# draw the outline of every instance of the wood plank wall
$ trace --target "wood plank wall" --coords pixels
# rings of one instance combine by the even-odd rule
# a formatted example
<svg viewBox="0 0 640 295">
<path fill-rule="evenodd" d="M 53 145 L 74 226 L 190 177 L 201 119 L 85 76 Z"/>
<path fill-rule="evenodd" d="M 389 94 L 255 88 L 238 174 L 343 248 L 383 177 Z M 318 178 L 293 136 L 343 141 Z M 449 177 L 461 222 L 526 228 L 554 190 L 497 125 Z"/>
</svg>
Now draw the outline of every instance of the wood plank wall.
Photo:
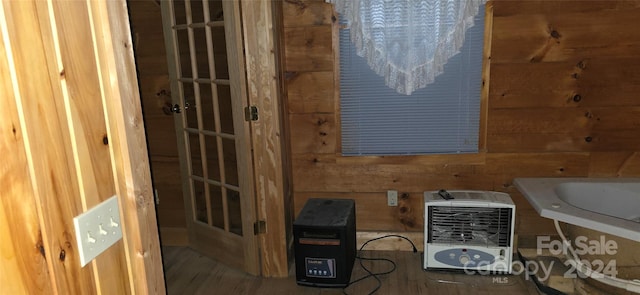
<svg viewBox="0 0 640 295">
<path fill-rule="evenodd" d="M 286 84 L 293 169 L 294 203 L 296 215 L 309 197 L 354 198 L 357 203 L 357 227 L 360 231 L 418 232 L 423 230 L 422 191 L 441 189 L 473 189 L 502 191 L 511 194 L 517 205 L 517 233 L 526 236 L 554 233 L 550 221 L 539 217 L 511 182 L 516 177 L 605 177 L 640 176 L 640 70 L 640 32 L 637 27 L 640 11 L 640 1 L 495 1 L 489 20 L 494 24 L 487 35 L 491 40 L 486 67 L 489 79 L 485 81 L 486 110 L 483 114 L 487 122 L 484 137 L 487 149 L 476 155 L 408 156 L 386 157 L 342 157 L 340 153 L 339 102 L 336 59 L 336 18 L 331 5 L 321 0 L 285 0 L 283 4 Z M 398 207 L 387 207 L 386 192 L 390 188 L 402 193 Z"/>
<path fill-rule="evenodd" d="M 2 292 L 14 294 L 106 294 L 165 293 L 154 207 L 150 203 L 150 179 L 133 56 L 125 1 L 3 1 L 0 6 L 0 76 L 2 111 L 0 118 L 0 153 L 4 155 L 0 171 L 0 184 L 3 188 L 0 199 L 0 284 Z M 83 268 L 80 264 L 73 218 L 114 195 L 118 195 L 124 237 Z"/>
<path fill-rule="evenodd" d="M 512 185 L 513 177 L 597 177 L 640 176 L 639 108 L 640 72 L 634 70 L 640 62 L 639 37 L 634 20 L 640 17 L 638 1 L 498 1 L 494 3 L 486 118 L 486 151 L 477 155 L 403 157 L 341 157 L 335 50 L 334 17 L 331 5 L 321 0 L 284 0 L 283 4 L 285 84 L 293 171 L 294 205 L 296 214 L 309 197 L 334 197 L 355 198 L 358 202 L 358 229 L 365 231 L 421 231 L 422 225 L 422 191 L 441 188 L 482 189 L 509 192 L 518 204 L 518 233 L 528 235 L 552 232 L 550 221 L 539 217 Z M 145 117 L 147 127 L 154 184 L 159 194 L 158 216 L 163 233 L 176 231 L 179 235 L 163 235 L 163 243 L 166 237 L 179 237 L 169 243 L 184 243 L 184 210 L 179 173 L 173 118 L 162 111 L 170 101 L 159 6 L 153 0 L 129 2 Z M 409 196 L 400 200 L 400 207 L 386 207 L 386 189 L 395 189 Z"/>
</svg>

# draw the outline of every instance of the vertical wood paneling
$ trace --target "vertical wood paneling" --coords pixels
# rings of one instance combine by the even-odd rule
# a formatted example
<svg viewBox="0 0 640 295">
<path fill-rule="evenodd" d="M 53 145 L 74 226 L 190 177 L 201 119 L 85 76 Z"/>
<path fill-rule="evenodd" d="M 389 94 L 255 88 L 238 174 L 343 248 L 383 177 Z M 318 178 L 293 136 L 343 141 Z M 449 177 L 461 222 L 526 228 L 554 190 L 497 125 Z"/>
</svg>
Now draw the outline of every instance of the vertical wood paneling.
<svg viewBox="0 0 640 295">
<path fill-rule="evenodd" d="M 11 155 L 10 160 L 3 163 L 0 181 L 10 188 L 3 190 L 0 202 L 0 233 L 4 237 L 0 242 L 2 264 L 0 276 L 2 292 L 33 294 L 97 294 L 164 293 L 164 287 L 158 237 L 153 206 L 144 207 L 144 198 L 153 199 L 149 193 L 150 179 L 144 132 L 140 121 L 123 119 L 117 116 L 141 117 L 125 2 L 5 1 L 0 4 L 0 24 L 2 39 L 0 54 L 0 90 L 5 112 L 0 120 L 1 130 L 0 152 Z M 119 195 L 124 238 L 97 257 L 90 266 L 80 267 L 73 218 L 115 194 Z M 107 46 L 103 39 L 114 40 L 124 48 Z M 113 105 L 128 105 L 115 114 Z"/>
<path fill-rule="evenodd" d="M 51 277 L 47 267 L 46 254 L 43 244 L 35 197 L 27 163 L 22 124 L 18 116 L 18 108 L 16 104 L 15 90 L 12 84 L 11 69 L 7 59 L 6 24 L 3 20 L 0 24 L 0 87 L 0 101 L 3 106 L 0 110 L 0 154 L 11 156 L 4 157 L 0 169 L 0 187 L 4 188 L 0 192 L 0 237 L 4 237 L 0 243 L 0 285 L 3 291 L 9 294 L 52 294 L 54 290 Z M 0 2 L 0 15 L 4 15 L 1 9 L 3 5 Z"/>
<path fill-rule="evenodd" d="M 54 42 L 58 48 L 47 50 L 51 53 L 55 52 L 59 57 L 57 68 L 62 74 L 52 76 L 52 83 L 60 83 L 67 113 L 69 117 L 69 125 L 71 136 L 71 147 L 74 153 L 74 160 L 78 175 L 80 187 L 80 194 L 84 211 L 115 195 L 115 186 L 111 168 L 111 158 L 109 152 L 109 140 L 107 133 L 102 102 L 96 98 L 100 97 L 100 87 L 93 48 L 91 30 L 86 3 L 59 1 L 52 4 L 52 17 L 55 22 Z M 128 294 L 130 284 L 126 269 L 126 264 L 123 242 L 118 242 L 95 260 L 92 266 L 94 271 L 98 289 L 103 293 Z M 76 59 L 77 56 L 85 56 L 90 62 Z"/>
<path fill-rule="evenodd" d="M 51 83 L 48 68 L 54 62 L 50 60 L 53 53 L 46 50 L 56 47 L 51 42 L 51 16 L 46 12 L 47 7 L 30 1 L 4 2 L 5 15 L 7 19 L 8 35 L 13 54 L 12 69 L 17 80 L 16 97 L 25 136 L 30 177 L 34 184 L 35 198 L 42 225 L 43 242 L 50 273 L 53 279 L 54 290 L 60 293 L 70 294 L 77 293 L 91 294 L 97 292 L 92 268 L 80 268 L 79 257 L 75 247 L 76 243 L 72 218 L 82 212 L 80 191 L 71 143 L 67 115 L 59 85 Z"/>
</svg>

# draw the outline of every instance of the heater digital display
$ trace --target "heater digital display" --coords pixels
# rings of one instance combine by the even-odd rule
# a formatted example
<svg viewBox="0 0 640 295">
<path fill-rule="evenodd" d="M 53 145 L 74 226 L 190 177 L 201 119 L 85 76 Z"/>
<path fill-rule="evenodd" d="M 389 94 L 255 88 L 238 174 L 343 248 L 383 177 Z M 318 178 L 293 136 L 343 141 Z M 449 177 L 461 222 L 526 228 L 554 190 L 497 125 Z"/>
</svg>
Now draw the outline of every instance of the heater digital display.
<svg viewBox="0 0 640 295">
<path fill-rule="evenodd" d="M 306 276 L 310 277 L 327 278 L 336 278 L 335 269 L 335 259 L 325 258 L 305 258 L 305 262 Z"/>
</svg>

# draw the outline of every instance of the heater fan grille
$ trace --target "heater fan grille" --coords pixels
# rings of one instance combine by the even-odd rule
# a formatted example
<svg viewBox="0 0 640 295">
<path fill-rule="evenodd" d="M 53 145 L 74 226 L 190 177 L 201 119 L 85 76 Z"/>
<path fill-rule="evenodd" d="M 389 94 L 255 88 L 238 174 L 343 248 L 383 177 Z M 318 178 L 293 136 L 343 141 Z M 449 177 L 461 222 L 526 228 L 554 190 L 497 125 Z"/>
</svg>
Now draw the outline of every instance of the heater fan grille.
<svg viewBox="0 0 640 295">
<path fill-rule="evenodd" d="M 512 208 L 494 208 L 474 207 L 430 206 L 428 209 L 428 243 L 455 244 L 483 246 L 509 247 L 511 242 Z"/>
</svg>

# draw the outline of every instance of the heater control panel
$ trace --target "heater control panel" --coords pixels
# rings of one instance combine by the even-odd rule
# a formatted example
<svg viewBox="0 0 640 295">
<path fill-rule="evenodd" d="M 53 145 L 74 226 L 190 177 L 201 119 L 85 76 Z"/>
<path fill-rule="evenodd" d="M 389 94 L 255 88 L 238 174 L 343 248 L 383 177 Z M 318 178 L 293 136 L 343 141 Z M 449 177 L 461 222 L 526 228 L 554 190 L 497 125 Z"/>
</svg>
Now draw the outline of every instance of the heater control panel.
<svg viewBox="0 0 640 295">
<path fill-rule="evenodd" d="M 473 249 L 459 248 L 452 248 L 439 251 L 434 255 L 435 260 L 446 265 L 458 267 L 470 267 L 475 268 L 479 266 L 485 266 L 493 264 L 495 261 L 495 256 L 491 254 L 486 252 Z"/>
<path fill-rule="evenodd" d="M 335 259 L 329 258 L 305 258 L 305 263 L 306 275 L 307 277 L 328 278 L 336 278 L 335 267 Z"/>
</svg>

